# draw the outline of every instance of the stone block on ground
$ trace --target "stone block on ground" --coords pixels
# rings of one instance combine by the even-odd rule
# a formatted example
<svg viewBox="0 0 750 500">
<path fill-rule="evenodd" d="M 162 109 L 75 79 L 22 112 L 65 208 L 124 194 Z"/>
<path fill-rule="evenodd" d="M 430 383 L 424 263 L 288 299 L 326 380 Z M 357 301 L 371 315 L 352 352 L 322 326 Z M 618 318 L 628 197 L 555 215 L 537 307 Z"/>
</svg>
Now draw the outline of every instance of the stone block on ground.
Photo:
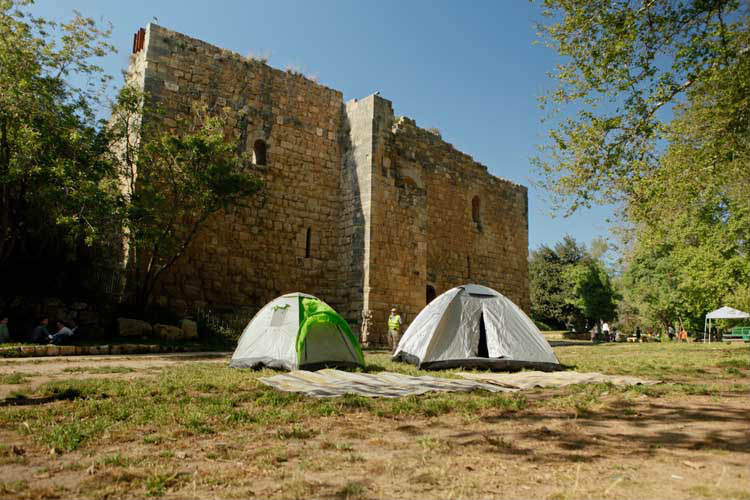
<svg viewBox="0 0 750 500">
<path fill-rule="evenodd" d="M 153 330 L 151 325 L 147 322 L 140 320 L 125 318 L 117 318 L 119 335 L 127 337 L 138 337 L 151 334 Z"/>
<path fill-rule="evenodd" d="M 153 328 L 155 334 L 160 338 L 168 340 L 179 340 L 184 338 L 184 334 L 182 329 L 178 327 L 170 325 L 160 324 L 155 324 Z"/>
<path fill-rule="evenodd" d="M 185 339 L 194 339 L 198 338 L 198 331 L 197 324 L 195 321 L 187 319 L 183 319 L 181 323 L 181 328 Z"/>
<path fill-rule="evenodd" d="M 74 355 L 76 354 L 76 350 L 75 346 L 69 345 L 65 346 L 58 346 L 58 351 L 59 355 Z"/>
</svg>

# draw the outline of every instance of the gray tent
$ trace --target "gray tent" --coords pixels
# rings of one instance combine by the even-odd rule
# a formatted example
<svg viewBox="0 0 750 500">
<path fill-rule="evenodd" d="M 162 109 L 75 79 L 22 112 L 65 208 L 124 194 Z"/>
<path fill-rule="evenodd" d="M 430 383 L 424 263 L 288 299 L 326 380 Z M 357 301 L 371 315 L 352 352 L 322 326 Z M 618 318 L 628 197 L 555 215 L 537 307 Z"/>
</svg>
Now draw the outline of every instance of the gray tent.
<svg viewBox="0 0 750 500">
<path fill-rule="evenodd" d="M 419 313 L 404 334 L 394 355 L 394 360 L 406 361 L 425 369 L 438 369 L 454 367 L 472 367 L 505 370 L 519 369 L 526 367 L 549 371 L 561 369 L 559 362 L 549 344 L 526 314 L 510 300 L 495 290 L 483 286 L 470 284 L 457 287 L 447 291 L 435 299 Z"/>
<path fill-rule="evenodd" d="M 338 313 L 324 302 L 314 296 L 300 293 L 292 293 L 277 298 L 265 305 L 248 324 L 239 340 L 238 345 L 231 359 L 230 366 L 237 368 L 248 368 L 263 366 L 293 370 L 299 369 L 314 370 L 323 367 L 364 367 L 364 360 L 360 345 L 347 323 Z"/>
</svg>

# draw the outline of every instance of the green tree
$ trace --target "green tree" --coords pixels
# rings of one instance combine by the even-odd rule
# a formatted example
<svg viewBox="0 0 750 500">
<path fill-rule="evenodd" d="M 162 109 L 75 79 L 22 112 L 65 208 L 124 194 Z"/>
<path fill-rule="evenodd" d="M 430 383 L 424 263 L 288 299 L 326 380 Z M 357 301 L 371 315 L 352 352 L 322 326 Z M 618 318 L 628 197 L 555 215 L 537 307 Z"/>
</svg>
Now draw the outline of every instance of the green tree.
<svg viewBox="0 0 750 500">
<path fill-rule="evenodd" d="M 563 279 L 563 272 L 564 266 L 555 251 L 544 244 L 529 254 L 529 277 L 531 308 L 531 317 L 553 328 L 565 329 L 565 285 Z"/>
<path fill-rule="evenodd" d="M 30 15 L 27 11 L 29 1 L 0 0 L 0 267 L 6 266 L 13 255 L 22 255 L 39 258 L 45 245 L 63 233 L 70 235 L 90 232 L 86 218 L 91 192 L 106 173 L 106 167 L 99 159 L 105 144 L 98 133 L 94 116 L 100 85 L 88 85 L 81 89 L 68 83 L 74 78 L 104 84 L 109 80 L 92 60 L 107 54 L 113 49 L 106 41 L 110 29 L 102 29 L 92 20 L 76 13 L 70 22 L 58 24 Z M 64 225 L 64 231 L 54 231 L 56 225 Z"/>
<path fill-rule="evenodd" d="M 625 238 L 625 286 L 627 302 L 650 320 L 664 323 L 681 318 L 694 329 L 702 328 L 702 314 L 725 303 L 747 309 L 747 284 L 750 265 L 750 219 L 747 202 L 750 197 L 750 137 L 747 130 L 750 123 L 750 35 L 747 3 L 731 0 L 708 0 L 629 2 L 547 0 L 542 3 L 551 22 L 540 28 L 546 40 L 565 58 L 554 74 L 560 86 L 542 101 L 554 111 L 573 108 L 573 114 L 558 121 L 535 162 L 559 204 L 571 211 L 598 201 L 621 203 Z"/>
<path fill-rule="evenodd" d="M 126 239 L 129 287 L 135 304 L 141 312 L 149 305 L 159 278 L 187 252 L 196 235 L 211 216 L 230 207 L 243 206 L 262 188 L 261 181 L 248 171 L 249 160 L 238 152 L 235 141 L 225 135 L 225 120 L 219 115 L 212 115 L 203 110 L 195 110 L 171 128 L 165 129 L 163 111 L 148 101 L 147 96 L 135 88 L 126 86 L 120 93 L 114 107 L 109 132 L 112 142 L 110 149 L 117 181 L 108 187 L 116 200 L 115 221 L 123 229 Z"/>
<path fill-rule="evenodd" d="M 689 94 L 697 95 L 709 93 L 712 106 L 705 110 L 723 117 L 711 125 L 723 143 L 742 142 L 747 137 L 749 86 L 747 75 L 749 38 L 747 4 L 738 0 L 693 0 L 689 1 L 653 0 L 646 2 L 612 2 L 608 0 L 543 0 L 543 13 L 551 22 L 539 27 L 542 36 L 565 60 L 551 75 L 560 83 L 553 92 L 542 98 L 542 104 L 554 113 L 572 111 L 572 116 L 564 116 L 549 133 L 549 138 L 535 162 L 549 189 L 558 195 L 558 203 L 571 211 L 598 201 L 622 201 L 632 205 L 658 201 L 646 194 L 658 195 L 658 191 L 646 187 L 661 168 L 659 145 L 665 136 L 664 108 L 684 102 Z M 685 182 L 698 187 L 711 178 L 709 174 L 686 163 Z"/>
<path fill-rule="evenodd" d="M 568 292 L 565 302 L 573 308 L 570 317 L 576 319 L 580 327 L 581 323 L 591 326 L 595 324 L 600 320 L 611 321 L 615 318 L 618 296 L 603 265 L 598 260 L 588 257 L 580 262 L 567 268 L 564 273 L 564 279 Z"/>
<path fill-rule="evenodd" d="M 579 331 L 601 319 L 610 320 L 614 318 L 618 296 L 612 283 L 607 269 L 600 258 L 604 255 L 602 242 L 597 239 L 592 242 L 593 251 L 597 254 L 596 259 L 586 247 L 567 235 L 552 248 L 544 245 L 530 253 L 529 269 L 532 317 L 551 326 L 560 328 L 573 327 Z"/>
</svg>

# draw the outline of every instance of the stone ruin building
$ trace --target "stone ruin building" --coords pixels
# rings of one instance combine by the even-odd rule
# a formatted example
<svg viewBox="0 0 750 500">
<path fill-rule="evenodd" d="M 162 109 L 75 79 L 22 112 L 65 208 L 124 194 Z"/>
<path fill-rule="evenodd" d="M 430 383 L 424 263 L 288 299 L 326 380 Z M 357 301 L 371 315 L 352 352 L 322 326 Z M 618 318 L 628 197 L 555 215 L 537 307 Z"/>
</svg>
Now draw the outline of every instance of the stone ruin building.
<svg viewBox="0 0 750 500">
<path fill-rule="evenodd" d="M 253 208 L 238 208 L 211 218 L 188 252 L 161 281 L 155 296 L 159 304 L 181 311 L 208 306 L 251 313 L 280 294 L 297 291 L 313 294 L 333 306 L 348 320 L 356 333 L 361 327 L 363 311 L 371 311 L 372 321 L 365 343 L 385 344 L 387 314 L 392 305 L 400 307 L 407 325 L 432 298 L 459 284 L 476 283 L 492 287 L 510 298 L 528 313 L 530 304 L 528 281 L 528 200 L 526 187 L 492 176 L 485 167 L 440 138 L 439 132 L 419 128 L 413 119 L 395 116 L 390 101 L 376 94 L 343 103 L 343 94 L 294 72 L 272 68 L 262 61 L 240 55 L 153 24 L 135 34 L 127 80 L 147 91 L 168 113 L 185 114 L 197 103 L 223 109 L 239 141 L 238 147 L 252 155 L 253 169 L 266 182 L 264 191 L 252 199 Z"/>
</svg>

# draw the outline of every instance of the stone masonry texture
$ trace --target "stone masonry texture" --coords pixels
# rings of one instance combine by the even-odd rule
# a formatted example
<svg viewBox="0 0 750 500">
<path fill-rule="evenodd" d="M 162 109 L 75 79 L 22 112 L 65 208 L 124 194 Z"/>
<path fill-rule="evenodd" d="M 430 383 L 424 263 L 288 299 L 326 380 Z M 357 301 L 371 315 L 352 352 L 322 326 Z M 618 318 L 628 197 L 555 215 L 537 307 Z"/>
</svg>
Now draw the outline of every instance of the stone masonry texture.
<svg viewBox="0 0 750 500">
<path fill-rule="evenodd" d="M 229 136 L 238 138 L 238 150 L 252 153 L 257 140 L 266 143 L 266 164 L 251 166 L 265 183 L 265 189 L 246 206 L 214 215 L 200 232 L 187 253 L 160 281 L 155 297 L 160 304 L 178 311 L 207 307 L 252 313 L 276 296 L 295 291 L 313 294 L 336 308 L 358 332 L 365 309 L 372 312 L 368 343 L 385 345 L 386 319 L 392 305 L 401 308 L 406 327 L 426 304 L 428 285 L 438 294 L 458 285 L 475 282 L 498 290 L 528 312 L 528 200 L 526 187 L 490 175 L 485 167 L 441 139 L 437 132 L 419 128 L 413 119 L 394 116 L 391 101 L 376 95 L 344 103 L 342 92 L 323 86 L 295 72 L 274 69 L 264 62 L 228 51 L 151 23 L 146 30 L 144 49 L 131 56 L 128 81 L 143 88 L 166 111 L 165 126 L 188 115 L 197 105 L 220 111 L 228 117 Z"/>
</svg>

